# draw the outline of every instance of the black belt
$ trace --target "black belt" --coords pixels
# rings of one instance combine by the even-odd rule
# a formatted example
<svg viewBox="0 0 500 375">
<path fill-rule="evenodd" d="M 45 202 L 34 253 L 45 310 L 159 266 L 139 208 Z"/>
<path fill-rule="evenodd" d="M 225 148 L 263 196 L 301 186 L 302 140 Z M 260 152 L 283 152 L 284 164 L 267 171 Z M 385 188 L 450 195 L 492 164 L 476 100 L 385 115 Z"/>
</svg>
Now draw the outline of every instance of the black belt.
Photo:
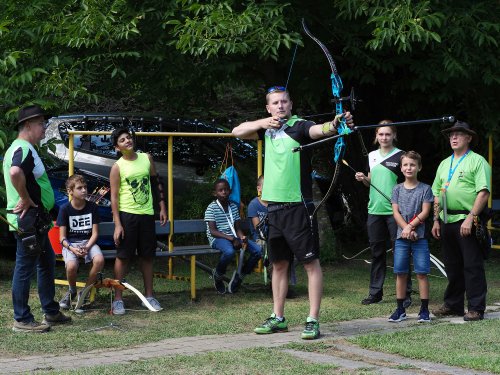
<svg viewBox="0 0 500 375">
<path fill-rule="evenodd" d="M 450 215 L 458 215 L 463 214 L 468 215 L 470 211 L 464 210 L 447 210 L 447 214 Z"/>
<path fill-rule="evenodd" d="M 290 208 L 304 204 L 303 202 L 285 202 L 287 203 L 273 204 L 268 205 L 268 212 L 272 212 L 276 211 Z M 305 204 L 313 203 L 311 202 L 309 202 Z"/>
</svg>

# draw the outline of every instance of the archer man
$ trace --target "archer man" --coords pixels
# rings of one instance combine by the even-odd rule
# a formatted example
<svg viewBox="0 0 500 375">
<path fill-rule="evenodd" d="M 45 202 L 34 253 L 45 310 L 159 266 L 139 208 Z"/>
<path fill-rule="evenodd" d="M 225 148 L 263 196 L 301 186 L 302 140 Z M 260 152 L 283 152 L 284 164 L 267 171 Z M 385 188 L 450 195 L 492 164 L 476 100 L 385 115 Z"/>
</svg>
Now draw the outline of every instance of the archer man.
<svg viewBox="0 0 500 375">
<path fill-rule="evenodd" d="M 288 286 L 288 267 L 294 256 L 304 265 L 308 275 L 310 308 L 310 312 L 302 335 L 302 339 L 316 339 L 320 335 L 318 319 L 323 287 L 323 278 L 319 258 L 319 240 L 317 220 L 311 221 L 311 216 L 314 211 L 312 188 L 312 179 L 311 152 L 307 151 L 292 153 L 291 148 L 308 144 L 319 138 L 336 134 L 342 116 L 336 116 L 333 121 L 318 125 L 291 115 L 292 105 L 289 94 L 284 87 L 278 86 L 269 89 L 266 98 L 267 102 L 266 109 L 271 116 L 256 121 L 243 123 L 233 129 L 233 134 L 240 139 L 264 139 L 266 152 L 265 165 L 266 183 L 263 188 L 262 199 L 268 202 L 268 257 L 274 268 L 272 288 L 274 303 L 274 312 L 263 324 L 255 329 L 256 333 L 263 334 L 289 331 L 284 315 L 284 307 Z M 353 124 L 351 113 L 346 113 L 343 118 L 351 128 Z"/>
</svg>

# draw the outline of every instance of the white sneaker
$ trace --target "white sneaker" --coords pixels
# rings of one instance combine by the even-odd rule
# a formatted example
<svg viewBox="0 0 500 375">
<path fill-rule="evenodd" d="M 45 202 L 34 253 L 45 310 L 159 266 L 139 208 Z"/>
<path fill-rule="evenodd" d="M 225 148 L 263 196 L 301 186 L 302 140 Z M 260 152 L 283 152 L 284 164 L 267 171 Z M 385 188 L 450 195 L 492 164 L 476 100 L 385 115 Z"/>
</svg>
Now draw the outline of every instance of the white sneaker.
<svg viewBox="0 0 500 375">
<path fill-rule="evenodd" d="M 125 315 L 126 313 L 123 301 L 114 301 L 112 305 L 113 314 L 118 315 Z"/>
<path fill-rule="evenodd" d="M 162 309 L 160 303 L 153 297 L 147 297 L 146 299 L 151 305 L 154 309 L 158 311 Z M 145 303 L 143 302 L 142 301 L 142 306 L 146 307 Z"/>
</svg>

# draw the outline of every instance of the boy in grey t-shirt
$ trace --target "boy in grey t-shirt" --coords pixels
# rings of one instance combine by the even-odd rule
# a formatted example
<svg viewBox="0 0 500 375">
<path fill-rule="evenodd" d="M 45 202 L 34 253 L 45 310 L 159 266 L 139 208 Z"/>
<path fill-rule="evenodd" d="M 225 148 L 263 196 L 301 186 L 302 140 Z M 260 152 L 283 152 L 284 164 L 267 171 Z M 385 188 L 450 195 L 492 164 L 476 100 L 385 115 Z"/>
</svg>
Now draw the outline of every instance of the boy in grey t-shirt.
<svg viewBox="0 0 500 375">
<path fill-rule="evenodd" d="M 398 322 L 406 319 L 406 313 L 403 303 L 405 295 L 407 276 L 409 272 L 409 256 L 413 256 L 415 274 L 418 278 L 421 302 L 421 306 L 418 322 L 430 322 L 430 316 L 428 308 L 429 294 L 429 285 L 427 275 L 430 271 L 430 253 L 428 243 L 428 238 L 426 238 L 425 221 L 430 213 L 432 204 L 434 200 L 431 187 L 418 181 L 416 176 L 422 167 L 420 155 L 412 150 L 401 156 L 401 169 L 405 177 L 405 182 L 394 186 L 391 199 L 394 217 L 398 225 L 397 236 L 394 254 L 394 273 L 397 274 L 396 291 L 398 307 L 388 320 L 392 322 Z"/>
</svg>

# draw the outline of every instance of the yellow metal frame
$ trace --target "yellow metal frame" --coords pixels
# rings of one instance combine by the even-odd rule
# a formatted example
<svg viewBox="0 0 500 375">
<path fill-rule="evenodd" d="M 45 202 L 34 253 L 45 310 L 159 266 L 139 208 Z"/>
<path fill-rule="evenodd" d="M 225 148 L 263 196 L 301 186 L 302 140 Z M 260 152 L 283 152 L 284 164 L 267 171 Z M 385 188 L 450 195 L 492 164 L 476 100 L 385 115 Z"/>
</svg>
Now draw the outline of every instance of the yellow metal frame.
<svg viewBox="0 0 500 375">
<path fill-rule="evenodd" d="M 173 141 L 174 137 L 201 137 L 224 138 L 232 138 L 235 136 L 230 133 L 196 133 L 174 132 L 136 132 L 135 136 L 162 137 L 168 137 L 168 160 L 167 158 L 168 180 L 167 188 L 168 196 L 168 216 L 170 223 L 170 231 L 168 244 L 169 246 L 169 252 L 173 252 L 174 245 L 172 239 L 174 232 L 173 195 Z M 176 280 L 191 281 L 191 298 L 196 299 L 195 276 L 195 255 L 191 257 L 191 277 L 173 276 L 173 260 L 171 256 L 169 259 L 169 270 L 168 275 L 162 274 L 154 274 L 155 277 Z M 69 139 L 69 144 L 68 167 L 69 167 L 68 176 L 74 175 L 74 135 L 112 135 L 111 131 L 68 131 Z M 258 157 L 257 162 L 257 178 L 262 174 L 262 141 L 258 139 L 257 144 Z M 262 259 L 259 263 L 258 268 L 254 269 L 255 272 L 264 273 Z M 67 285 L 59 280 L 55 283 Z"/>
<path fill-rule="evenodd" d="M 488 151 L 489 149 L 488 156 L 488 162 L 491 168 L 493 169 L 493 145 L 492 136 L 491 134 L 489 138 L 489 142 Z M 490 192 L 490 195 L 488 201 L 488 207 L 492 207 L 492 195 Z M 499 230 L 499 228 L 495 228 L 491 226 L 491 219 L 489 222 L 488 228 L 490 231 L 493 230 Z M 491 192 L 492 192 L 493 191 L 492 182 L 493 178 L 491 176 L 490 184 Z M 493 245 L 492 248 L 499 249 L 500 249 L 500 245 Z"/>
</svg>

